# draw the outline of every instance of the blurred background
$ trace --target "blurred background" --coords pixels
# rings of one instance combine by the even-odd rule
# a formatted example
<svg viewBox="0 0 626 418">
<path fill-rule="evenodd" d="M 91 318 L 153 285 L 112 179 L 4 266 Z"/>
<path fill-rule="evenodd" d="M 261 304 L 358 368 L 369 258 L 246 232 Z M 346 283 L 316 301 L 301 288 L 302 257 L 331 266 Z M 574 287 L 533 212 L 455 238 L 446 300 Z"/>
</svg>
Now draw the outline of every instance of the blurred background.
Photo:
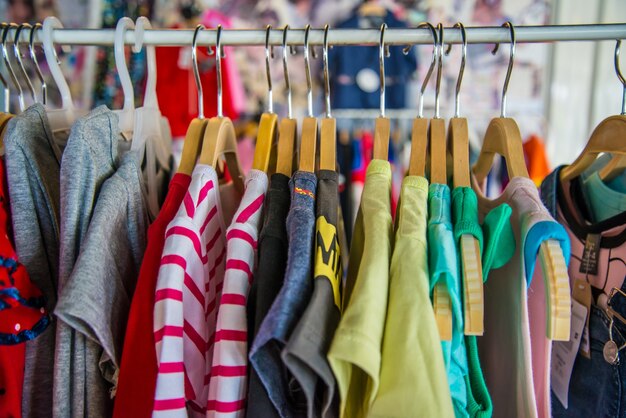
<svg viewBox="0 0 626 418">
<path fill-rule="evenodd" d="M 370 2 L 374 12 L 367 16 L 359 12 L 364 2 L 352 0 L 229 0 L 225 1 L 193 0 L 0 0 L 0 17 L 7 22 L 41 22 L 48 15 L 56 15 L 67 28 L 114 28 L 120 17 L 148 16 L 157 28 L 193 28 L 198 22 L 212 28 L 221 23 L 226 28 L 264 28 L 268 23 L 279 29 L 286 24 L 299 29 L 310 23 L 313 27 L 379 27 L 382 20 L 392 26 L 414 26 L 424 21 L 452 26 L 458 20 L 467 26 L 500 25 L 509 19 L 516 25 L 528 25 L 626 22 L 625 0 L 415 0 Z M 594 126 L 606 116 L 620 112 L 622 88 L 613 68 L 614 41 L 547 44 L 518 44 L 508 98 L 508 114 L 517 119 L 524 138 L 541 138 L 549 167 L 571 162 L 584 146 Z M 377 50 L 371 47 L 356 55 L 351 47 L 334 47 L 330 56 L 332 100 L 340 128 L 348 138 L 372 126 L 378 105 Z M 489 120 L 499 114 L 501 89 L 508 60 L 508 46 L 504 45 L 494 57 L 490 52 L 494 45 L 470 45 L 461 93 L 461 115 L 468 118 L 473 143 L 478 147 Z M 226 49 L 224 105 L 226 113 L 236 119 L 242 136 L 253 135 L 258 115 L 265 109 L 267 97 L 263 47 L 239 47 Z M 112 48 L 72 47 L 63 49 L 62 64 L 77 106 L 88 108 L 103 104 L 115 109 L 121 108 L 123 98 L 115 66 Z M 403 56 L 400 47 L 393 48 L 387 65 L 389 114 L 395 121 L 394 136 L 397 158 L 401 159 L 403 146 L 410 137 L 410 122 L 417 112 L 418 91 L 430 61 L 432 46 L 424 45 L 412 49 L 409 56 Z M 157 89 L 162 113 L 169 118 L 174 137 L 183 136 L 188 122 L 197 112 L 195 85 L 191 73 L 191 49 L 185 48 L 159 48 L 157 55 L 158 73 Z M 441 97 L 443 118 L 454 113 L 454 89 L 459 68 L 461 47 L 455 45 L 444 63 Z M 290 59 L 290 75 L 292 80 L 295 115 L 303 115 L 306 110 L 306 87 L 301 47 Z M 203 51 L 200 58 L 207 116 L 215 112 L 215 83 L 214 60 Z M 145 52 L 134 54 L 127 48 L 129 67 L 136 91 L 137 106 L 141 104 L 145 72 Z M 276 111 L 285 114 L 284 81 L 280 48 L 276 48 L 272 71 Z M 324 112 L 320 49 L 315 65 L 314 108 L 316 115 Z M 432 116 L 434 100 L 434 76 L 425 94 L 425 116 Z M 56 100 L 54 86 L 50 92 L 51 102 Z M 371 114 L 357 111 L 372 108 Z"/>
</svg>

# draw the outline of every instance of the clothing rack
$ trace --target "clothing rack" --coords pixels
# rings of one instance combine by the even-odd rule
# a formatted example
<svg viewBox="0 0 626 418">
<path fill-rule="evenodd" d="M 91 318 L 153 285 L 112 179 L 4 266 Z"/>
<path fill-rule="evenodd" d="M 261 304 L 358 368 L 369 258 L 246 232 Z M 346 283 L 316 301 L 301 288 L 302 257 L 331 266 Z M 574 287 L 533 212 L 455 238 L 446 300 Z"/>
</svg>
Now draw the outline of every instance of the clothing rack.
<svg viewBox="0 0 626 418">
<path fill-rule="evenodd" d="M 570 41 L 596 41 L 626 39 L 626 23 L 611 24 L 559 25 L 533 26 L 515 26 L 516 43 L 532 43 Z M 115 29 L 53 29 L 53 43 L 67 45 L 113 46 Z M 329 45 L 379 45 L 380 33 L 379 29 L 330 29 L 328 35 Z M 161 29 L 157 30 L 146 30 L 144 36 L 144 45 L 174 46 L 189 46 L 192 42 L 194 30 Z M 388 28 L 385 32 L 385 45 L 432 44 L 433 40 L 430 30 L 426 28 L 400 29 Z M 223 29 L 220 43 L 225 46 L 265 46 L 266 30 L 234 29 Z M 507 27 L 492 27 L 466 27 L 467 42 L 471 44 L 480 43 L 510 43 L 510 32 Z M 207 29 L 199 33 L 197 45 L 204 46 L 213 46 L 216 42 L 216 29 Z M 287 35 L 287 44 L 300 47 L 304 42 L 304 29 L 290 29 Z M 462 40 L 460 29 L 449 27 L 445 29 L 445 44 L 460 44 Z M 310 29 L 309 45 L 323 45 L 324 29 Z M 283 30 L 279 28 L 270 30 L 269 44 L 275 46 L 282 45 Z M 132 45 L 135 41 L 135 32 L 129 29 L 125 34 L 125 44 Z M 28 42 L 28 31 L 21 31 L 20 42 Z M 37 31 L 34 43 L 40 43 L 42 38 L 41 31 Z M 7 39 L 13 40 L 14 32 Z"/>
</svg>

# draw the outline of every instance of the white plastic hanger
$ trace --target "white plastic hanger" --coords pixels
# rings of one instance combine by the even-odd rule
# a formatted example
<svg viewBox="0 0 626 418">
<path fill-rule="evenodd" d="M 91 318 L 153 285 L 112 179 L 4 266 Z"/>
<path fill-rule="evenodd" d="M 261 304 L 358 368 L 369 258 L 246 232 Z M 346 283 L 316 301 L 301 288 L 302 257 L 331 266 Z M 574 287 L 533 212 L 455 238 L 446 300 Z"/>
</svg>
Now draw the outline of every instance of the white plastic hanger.
<svg viewBox="0 0 626 418">
<path fill-rule="evenodd" d="M 42 36 L 42 42 L 45 56 L 51 75 L 57 86 L 61 97 L 61 109 L 51 109 L 47 108 L 47 114 L 51 128 L 53 133 L 70 129 L 76 118 L 77 114 L 72 99 L 70 89 L 60 67 L 58 57 L 53 42 L 53 29 L 59 29 L 64 27 L 59 20 L 53 16 L 49 16 L 43 21 Z"/>
<path fill-rule="evenodd" d="M 158 103 L 156 91 L 156 55 L 154 46 L 146 46 L 147 76 L 143 106 L 134 110 L 134 119 L 133 138 L 131 144 L 131 151 L 135 151 L 138 160 L 142 165 L 147 193 L 146 194 L 149 211 L 152 216 L 156 217 L 160 209 L 160 201 L 164 198 L 160 194 L 163 190 L 163 182 L 167 181 L 164 176 L 169 177 L 171 150 L 171 133 L 167 119 L 162 117 Z M 144 32 L 145 28 L 151 29 L 151 22 L 144 16 L 137 18 L 135 30 L 135 43 L 133 47 L 133 53 L 138 53 L 143 49 Z"/>
<path fill-rule="evenodd" d="M 127 29 L 134 29 L 134 22 L 129 17 L 123 17 L 118 22 L 115 30 L 114 45 L 114 51 L 116 68 L 121 84 L 124 96 L 123 109 L 114 111 L 119 116 L 119 127 L 124 137 L 128 140 L 132 139 L 134 124 L 134 91 L 131 79 L 126 62 L 124 38 Z"/>
</svg>

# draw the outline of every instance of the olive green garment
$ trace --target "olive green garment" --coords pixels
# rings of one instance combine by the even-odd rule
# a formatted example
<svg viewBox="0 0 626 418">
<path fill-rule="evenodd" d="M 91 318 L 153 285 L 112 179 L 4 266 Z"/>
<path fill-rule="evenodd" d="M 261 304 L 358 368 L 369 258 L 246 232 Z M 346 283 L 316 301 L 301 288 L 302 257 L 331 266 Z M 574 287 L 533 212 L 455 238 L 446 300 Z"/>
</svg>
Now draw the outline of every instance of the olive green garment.
<svg viewBox="0 0 626 418">
<path fill-rule="evenodd" d="M 370 410 L 369 417 L 453 417 L 454 413 L 439 335 L 430 299 L 427 249 L 428 182 L 424 177 L 408 176 L 403 180 L 396 220 L 395 239 L 391 261 L 389 295 L 382 350 L 382 359 L 379 388 Z"/>
<path fill-rule="evenodd" d="M 378 389 L 381 364 L 381 350 L 387 307 L 392 230 L 392 222 L 390 202 L 391 170 L 389 162 L 381 160 L 373 160 L 368 167 L 364 188 L 354 230 L 346 286 L 344 290 L 343 303 L 344 312 L 332 342 L 328 355 L 328 359 L 336 378 L 340 396 L 340 417 L 366 417 Z"/>
</svg>

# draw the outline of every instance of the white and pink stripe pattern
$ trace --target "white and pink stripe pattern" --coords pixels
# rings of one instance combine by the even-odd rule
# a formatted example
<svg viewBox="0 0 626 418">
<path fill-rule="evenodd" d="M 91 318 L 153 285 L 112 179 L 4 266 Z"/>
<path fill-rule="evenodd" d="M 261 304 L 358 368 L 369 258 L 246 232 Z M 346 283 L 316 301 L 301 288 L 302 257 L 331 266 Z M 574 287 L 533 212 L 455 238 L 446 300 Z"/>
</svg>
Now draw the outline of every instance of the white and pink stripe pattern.
<svg viewBox="0 0 626 418">
<path fill-rule="evenodd" d="M 226 417 L 232 418 L 245 416 L 247 367 L 248 363 L 247 330 L 247 318 L 246 305 L 254 270 L 259 228 L 261 222 L 264 199 L 268 183 L 267 175 L 261 171 L 252 169 L 246 179 L 246 189 L 241 203 L 227 232 L 227 256 L 224 283 L 217 319 L 217 325 L 207 407 L 207 418 Z"/>
<path fill-rule="evenodd" d="M 216 305 L 223 282 L 226 250 L 225 243 L 225 229 L 220 210 L 218 179 L 215 171 L 211 166 L 199 165 L 194 170 L 192 181 L 176 216 L 168 226 L 157 282 L 154 312 L 154 329 L 157 357 L 159 365 L 153 413 L 153 417 L 204 417 L 206 412 L 216 312 Z"/>
</svg>

